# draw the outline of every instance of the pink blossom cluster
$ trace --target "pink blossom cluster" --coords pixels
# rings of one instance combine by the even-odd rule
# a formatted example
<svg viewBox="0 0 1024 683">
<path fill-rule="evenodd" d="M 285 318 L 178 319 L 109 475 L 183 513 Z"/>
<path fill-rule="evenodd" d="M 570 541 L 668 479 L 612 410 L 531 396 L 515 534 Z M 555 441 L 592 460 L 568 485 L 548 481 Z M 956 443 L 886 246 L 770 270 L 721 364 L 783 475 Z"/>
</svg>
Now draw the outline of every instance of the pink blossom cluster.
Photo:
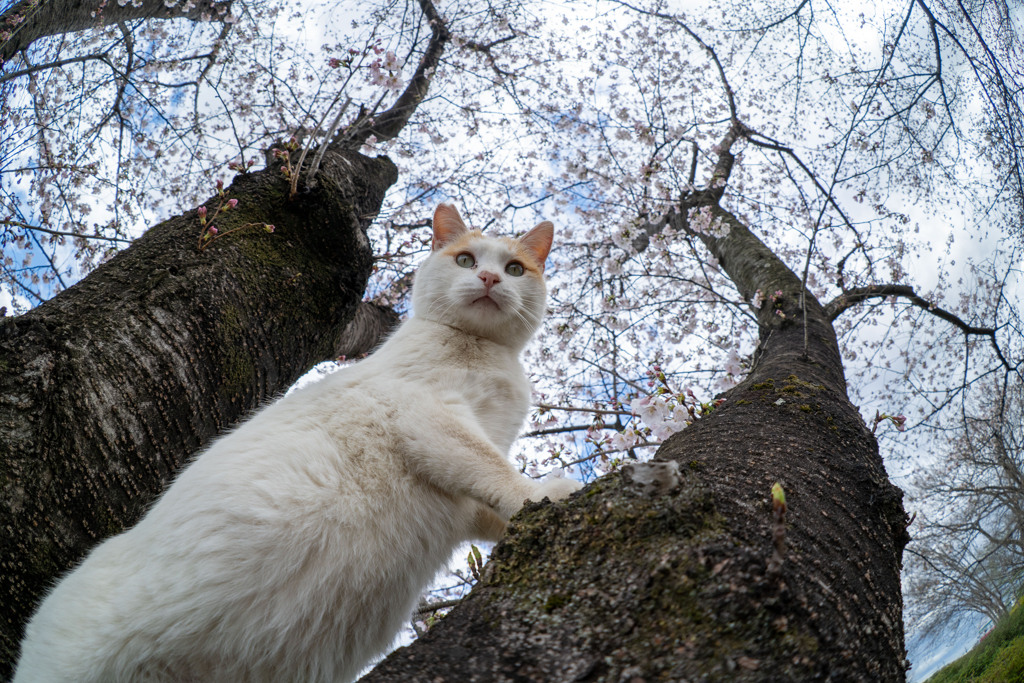
<svg viewBox="0 0 1024 683">
<path fill-rule="evenodd" d="M 697 233 L 721 239 L 727 236 L 730 231 L 729 225 L 720 219 L 712 216 L 710 207 L 706 206 L 696 208 L 691 208 L 688 213 L 688 221 L 690 229 Z"/>
<path fill-rule="evenodd" d="M 687 398 L 685 394 L 675 397 L 664 394 L 635 398 L 630 404 L 631 412 L 639 418 L 648 428 L 652 436 L 659 441 L 663 441 L 676 432 L 680 431 L 690 423 L 690 417 L 686 403 Z"/>
<path fill-rule="evenodd" d="M 397 57 L 393 51 L 387 51 L 383 59 L 378 58 L 371 63 L 369 68 L 370 74 L 370 83 L 375 86 L 381 86 L 392 92 L 397 92 L 401 90 L 403 83 L 401 76 L 401 66 L 398 61 Z"/>
<path fill-rule="evenodd" d="M 660 386 L 654 394 L 633 398 L 629 405 L 631 415 L 640 421 L 632 422 L 624 429 L 611 435 L 607 441 L 611 449 L 619 451 L 627 450 L 638 445 L 649 445 L 666 440 L 671 435 L 681 430 L 722 404 L 725 399 L 720 399 L 710 402 L 700 402 L 690 389 L 673 395 Z M 655 376 L 664 377 L 656 365 Z M 654 441 L 647 441 L 645 437 L 651 437 Z"/>
<path fill-rule="evenodd" d="M 4 23 L 6 26 L 15 27 L 24 22 L 25 18 L 22 14 L 14 13 L 16 14 L 11 14 L 6 18 Z M 0 42 L 5 42 L 9 40 L 12 34 L 11 30 L 5 28 L 0 30 Z M 3 60 L 0 58 L 0 66 L 3 66 Z"/>
</svg>

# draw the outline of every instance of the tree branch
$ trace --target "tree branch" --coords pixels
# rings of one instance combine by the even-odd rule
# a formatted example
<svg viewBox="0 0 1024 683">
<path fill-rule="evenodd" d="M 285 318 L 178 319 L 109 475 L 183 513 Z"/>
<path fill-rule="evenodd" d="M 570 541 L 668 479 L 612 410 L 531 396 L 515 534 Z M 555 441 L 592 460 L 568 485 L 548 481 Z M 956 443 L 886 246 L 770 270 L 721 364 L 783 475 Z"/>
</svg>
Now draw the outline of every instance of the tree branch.
<svg viewBox="0 0 1024 683">
<path fill-rule="evenodd" d="M 0 83 L 8 81 L 43 70 L 65 66 L 69 64 L 94 60 L 103 61 L 109 63 L 108 56 L 108 52 L 103 52 L 56 60 L 41 64 L 33 65 L 6 74 L 0 75 Z"/>
<path fill-rule="evenodd" d="M 912 286 L 905 285 L 890 284 L 886 285 L 871 285 L 851 289 L 839 295 L 825 306 L 825 313 L 832 322 L 846 310 L 867 300 L 877 298 L 899 297 L 937 317 L 954 325 L 966 335 L 975 335 L 988 337 L 996 354 L 1004 368 L 1012 372 L 1017 370 L 1003 355 L 996 338 L 997 328 L 973 326 L 964 321 L 955 314 L 927 301 L 918 295 Z"/>
<path fill-rule="evenodd" d="M 394 328 L 399 324 L 400 320 L 396 312 L 391 308 L 374 303 L 364 301 L 358 307 L 352 319 L 342 332 L 335 347 L 335 357 L 355 358 L 368 354 L 373 351 Z"/>
<path fill-rule="evenodd" d="M 420 6 L 431 27 L 432 35 L 429 43 L 412 78 L 403 92 L 390 108 L 378 116 L 356 124 L 342 136 L 338 144 L 346 148 L 358 148 L 372 135 L 379 141 L 392 140 L 402 130 L 418 106 L 425 98 L 441 56 L 450 37 L 449 31 L 437 11 L 431 0 L 419 0 Z"/>
<path fill-rule="evenodd" d="M 195 22 L 217 20 L 228 14 L 231 4 L 230 0 L 200 0 L 183 12 L 184 2 L 168 8 L 163 0 L 142 0 L 138 4 L 110 2 L 98 10 L 97 3 L 76 0 L 21 0 L 0 15 L 0 27 L 13 26 L 8 36 L 0 35 L 0 67 L 20 52 L 41 38 L 114 24 L 118 22 L 151 19 L 175 19 L 186 18 Z"/>
<path fill-rule="evenodd" d="M 454 607 L 461 603 L 463 599 L 459 598 L 460 599 L 454 599 L 435 602 L 431 603 L 425 602 L 419 605 L 416 610 L 415 615 L 419 616 L 427 614 L 431 614 L 440 610 Z"/>
<path fill-rule="evenodd" d="M 55 230 L 10 219 L 0 220 L 0 225 L 8 225 L 18 227 L 30 231 L 37 231 L 56 236 L 68 237 L 92 240 L 98 240 L 130 244 L 132 240 L 101 235 L 89 235 L 72 232 Z"/>
</svg>

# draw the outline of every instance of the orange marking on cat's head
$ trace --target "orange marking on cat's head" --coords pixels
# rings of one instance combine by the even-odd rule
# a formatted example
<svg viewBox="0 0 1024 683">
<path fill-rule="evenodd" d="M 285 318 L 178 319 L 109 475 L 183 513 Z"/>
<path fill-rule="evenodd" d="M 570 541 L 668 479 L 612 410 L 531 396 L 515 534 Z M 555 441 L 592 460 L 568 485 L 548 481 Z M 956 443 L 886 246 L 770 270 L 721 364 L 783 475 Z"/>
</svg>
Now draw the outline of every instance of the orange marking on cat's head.
<svg viewBox="0 0 1024 683">
<path fill-rule="evenodd" d="M 519 263 L 523 266 L 524 270 L 538 276 L 542 276 L 544 271 L 544 264 L 537 261 L 536 254 L 523 246 L 518 239 L 510 237 L 500 237 L 500 241 L 507 245 L 512 254 L 510 261 L 515 261 Z"/>
<path fill-rule="evenodd" d="M 471 241 L 484 237 L 481 231 L 469 229 L 454 206 L 450 204 L 440 204 L 435 210 L 432 223 L 433 230 L 432 251 L 441 251 L 445 256 L 455 257 L 461 252 L 470 250 Z M 513 253 L 513 258 L 521 263 L 525 270 L 541 276 L 545 269 L 545 262 L 552 246 L 554 226 L 550 221 L 543 221 L 519 238 L 500 237 Z"/>
<path fill-rule="evenodd" d="M 473 241 L 484 237 L 481 231 L 477 230 L 471 230 L 458 236 L 452 241 L 444 244 L 441 253 L 446 256 L 454 257 L 463 252 L 470 250 L 470 245 Z"/>
</svg>

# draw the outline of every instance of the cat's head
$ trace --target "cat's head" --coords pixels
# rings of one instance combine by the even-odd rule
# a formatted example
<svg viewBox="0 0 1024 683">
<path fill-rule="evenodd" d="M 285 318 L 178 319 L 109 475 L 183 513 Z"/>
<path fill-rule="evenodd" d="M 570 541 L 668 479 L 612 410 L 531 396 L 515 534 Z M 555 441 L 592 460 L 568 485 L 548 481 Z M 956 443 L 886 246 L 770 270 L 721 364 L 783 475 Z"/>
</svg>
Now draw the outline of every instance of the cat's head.
<svg viewBox="0 0 1024 683">
<path fill-rule="evenodd" d="M 441 203 L 434 212 L 432 252 L 417 272 L 413 292 L 414 314 L 518 349 L 527 342 L 539 326 L 546 307 L 546 289 L 544 281 L 544 263 L 552 243 L 553 225 L 545 220 L 518 239 L 486 236 L 476 230 L 469 230 L 453 206 Z"/>
</svg>

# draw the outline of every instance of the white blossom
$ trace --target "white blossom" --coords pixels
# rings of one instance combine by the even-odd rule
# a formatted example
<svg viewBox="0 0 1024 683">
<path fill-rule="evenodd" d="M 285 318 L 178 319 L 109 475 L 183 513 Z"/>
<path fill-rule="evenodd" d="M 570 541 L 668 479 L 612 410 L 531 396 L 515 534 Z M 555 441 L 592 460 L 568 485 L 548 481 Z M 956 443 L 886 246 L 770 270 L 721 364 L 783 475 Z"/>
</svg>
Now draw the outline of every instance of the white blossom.
<svg viewBox="0 0 1024 683">
<path fill-rule="evenodd" d="M 613 433 L 609 438 L 609 444 L 612 449 L 620 451 L 629 449 L 633 447 L 639 442 L 640 436 L 633 428 L 628 427 L 622 431 Z"/>
</svg>

